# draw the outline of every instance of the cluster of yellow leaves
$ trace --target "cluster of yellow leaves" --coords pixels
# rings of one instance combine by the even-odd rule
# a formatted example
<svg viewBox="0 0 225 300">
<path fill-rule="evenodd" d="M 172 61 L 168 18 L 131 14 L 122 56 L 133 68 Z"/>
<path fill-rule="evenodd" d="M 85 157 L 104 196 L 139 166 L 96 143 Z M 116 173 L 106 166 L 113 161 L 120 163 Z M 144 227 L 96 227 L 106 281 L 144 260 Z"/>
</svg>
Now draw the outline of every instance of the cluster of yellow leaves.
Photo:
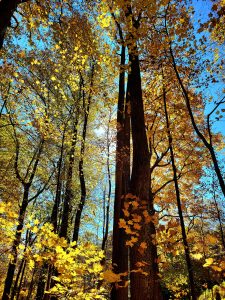
<svg viewBox="0 0 225 300">
<path fill-rule="evenodd" d="M 1 248 L 4 252 L 6 249 L 4 248 L 10 248 L 15 234 L 15 227 L 17 224 L 17 218 L 18 214 L 15 211 L 14 207 L 11 202 L 6 203 L 4 202 L 0 202 L 0 231 L 2 247 Z"/>
<path fill-rule="evenodd" d="M 215 271 L 218 272 L 223 272 L 224 274 L 222 275 L 225 275 L 225 265 L 225 261 L 223 260 L 216 261 L 214 258 L 210 257 L 205 260 L 205 265 L 204 263 L 203 267 L 209 267 Z"/>
<path fill-rule="evenodd" d="M 127 235 L 130 235 L 130 240 L 126 241 L 126 245 L 132 247 L 139 241 L 138 236 L 139 238 L 140 233 L 139 233 L 142 228 L 142 224 L 147 224 L 151 222 L 157 224 L 158 222 L 156 215 L 151 216 L 148 211 L 147 208 L 146 201 L 140 201 L 140 199 L 130 193 L 129 193 L 125 196 L 124 207 L 122 210 L 124 215 L 124 218 L 120 218 L 119 221 L 119 227 L 124 229 Z M 140 244 L 140 253 L 144 253 L 142 252 L 147 248 L 147 244 L 144 242 Z"/>
<path fill-rule="evenodd" d="M 225 282 L 223 282 L 219 285 L 214 285 L 212 289 L 206 289 L 198 299 L 199 300 L 214 300 L 216 296 L 216 293 L 219 293 L 221 297 L 221 299 L 225 299 Z"/>
<path fill-rule="evenodd" d="M 61 238 L 53 232 L 52 224 L 47 223 L 42 226 L 39 230 L 35 224 L 31 229 L 31 231 L 37 233 L 37 240 L 34 246 L 34 250 L 29 254 L 29 264 L 30 268 L 34 268 L 35 264 L 41 265 L 47 263 L 57 270 L 57 276 L 53 276 L 52 279 L 55 284 L 47 293 L 56 295 L 62 299 L 65 297 L 68 299 L 88 300 L 95 299 L 104 299 L 104 287 L 98 288 L 98 283 L 103 277 L 103 269 L 101 262 L 104 256 L 103 251 L 99 250 L 95 245 L 88 243 L 81 244 L 76 246 L 75 242 L 68 243 L 64 238 Z"/>
<path fill-rule="evenodd" d="M 179 276 L 176 281 L 171 282 L 167 282 L 167 288 L 173 292 L 174 299 L 182 299 L 187 295 L 189 291 L 188 286 L 188 281 L 187 277 L 182 274 L 179 274 Z M 186 286 L 187 288 L 184 287 Z"/>
</svg>

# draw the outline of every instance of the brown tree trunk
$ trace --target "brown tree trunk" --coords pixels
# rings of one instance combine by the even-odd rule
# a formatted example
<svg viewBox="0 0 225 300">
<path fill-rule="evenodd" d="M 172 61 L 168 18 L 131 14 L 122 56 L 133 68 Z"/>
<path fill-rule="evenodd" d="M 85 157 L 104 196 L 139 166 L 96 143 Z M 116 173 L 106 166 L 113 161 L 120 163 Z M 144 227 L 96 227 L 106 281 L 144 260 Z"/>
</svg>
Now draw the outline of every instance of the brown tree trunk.
<svg viewBox="0 0 225 300">
<path fill-rule="evenodd" d="M 191 104 L 191 103 L 188 92 L 184 85 L 179 73 L 176 63 L 172 48 L 172 44 L 170 41 L 170 49 L 169 47 L 171 57 L 172 59 L 172 65 L 174 69 L 177 79 L 183 93 L 187 108 L 191 121 L 193 127 L 198 137 L 200 138 L 204 145 L 208 150 L 209 151 L 214 168 L 216 174 L 220 185 L 221 190 L 225 198 L 225 182 L 223 176 L 221 172 L 214 148 L 212 144 L 211 134 L 209 124 L 208 125 L 208 132 L 210 141 L 209 143 L 203 134 L 200 130 L 196 122 L 192 111 Z M 167 30 L 167 35 L 169 36 L 168 32 Z"/>
<path fill-rule="evenodd" d="M 81 191 L 81 197 L 76 213 L 74 227 L 73 237 L 73 241 L 78 241 L 81 218 L 82 212 L 85 204 L 86 198 L 86 186 L 84 172 L 84 160 L 85 146 L 87 129 L 89 113 L 90 111 L 90 106 L 92 97 L 94 80 L 94 63 L 92 66 L 91 72 L 90 85 L 89 96 L 88 94 L 87 104 L 85 104 L 85 95 L 83 90 L 83 101 L 84 119 L 83 130 L 82 134 L 81 149 L 80 153 L 79 170 L 80 187 Z"/>
<path fill-rule="evenodd" d="M 68 234 L 69 216 L 71 209 L 71 202 L 73 197 L 72 188 L 73 171 L 75 156 L 75 148 L 77 140 L 77 131 L 78 117 L 77 117 L 74 124 L 73 134 L 71 147 L 69 155 L 69 164 L 67 174 L 67 179 L 65 192 L 65 196 L 63 208 L 62 219 L 60 231 L 59 236 L 67 239 L 68 238 Z"/>
<path fill-rule="evenodd" d="M 16 230 L 16 232 L 12 248 L 12 255 L 13 257 L 11 261 L 8 266 L 7 276 L 6 277 L 3 295 L 1 300 L 6 300 L 10 299 L 10 291 L 12 286 L 17 260 L 18 247 L 20 243 L 22 231 L 24 223 L 25 214 L 28 204 L 28 197 L 30 185 L 25 185 L 24 187 L 24 191 L 22 203 L 20 208 L 18 220 L 18 224 Z"/>
<path fill-rule="evenodd" d="M 112 263 L 114 272 L 118 274 L 128 272 L 128 249 L 126 245 L 126 234 L 123 228 L 119 228 L 119 219 L 124 217 L 122 211 L 124 204 L 124 197 L 128 192 L 128 188 L 130 177 L 130 130 L 129 126 L 130 120 L 128 112 L 128 102 L 125 107 L 125 74 L 124 68 L 125 62 L 125 46 L 121 45 L 121 52 L 120 71 L 119 80 L 119 90 L 117 114 L 117 130 L 116 153 L 116 162 L 115 185 L 114 215 L 113 234 L 113 246 Z M 111 294 L 111 300 L 124 300 L 128 299 L 128 287 L 118 287 L 117 284 L 113 284 Z M 126 282 L 122 281 L 119 285 L 124 286 Z M 125 109 L 126 107 L 126 122 L 125 119 Z M 126 129 L 124 128 L 126 123 Z"/>
<path fill-rule="evenodd" d="M 30 284 L 28 290 L 28 294 L 26 300 L 27 300 L 31 299 L 32 291 L 33 291 L 34 281 L 34 277 L 36 272 L 36 268 L 34 267 L 32 274 L 32 276 Z"/>
<path fill-rule="evenodd" d="M 62 169 L 63 158 L 64 148 L 65 133 L 66 125 L 63 132 L 62 141 L 60 152 L 60 155 L 57 166 L 57 175 L 56 192 L 54 205 L 53 207 L 51 217 L 51 223 L 52 223 L 54 228 L 54 232 L 57 232 L 58 220 L 58 211 L 61 199 L 61 195 L 62 181 L 61 177 Z"/>
<path fill-rule="evenodd" d="M 154 214 L 153 203 L 153 199 L 150 199 L 150 156 L 148 146 L 145 126 L 144 113 L 142 94 L 141 75 L 140 71 L 139 58 L 137 54 L 136 55 L 137 50 L 132 44 L 132 49 L 129 49 L 129 58 L 131 70 L 130 73 L 130 88 L 131 110 L 132 137 L 133 143 L 133 162 L 130 189 L 132 194 L 138 198 L 139 206 L 135 213 L 142 217 L 142 222 L 139 224 L 142 226 L 138 240 L 130 250 L 131 266 L 131 300 L 156 300 L 161 299 L 161 292 L 158 274 L 157 251 L 154 239 L 155 231 L 155 227 L 153 222 L 146 222 L 143 218 L 143 212 L 146 211 L 150 216 Z M 138 269 L 138 262 L 145 261 L 147 265 L 141 269 L 148 274 L 147 275 L 134 271 Z M 147 248 L 140 252 L 140 243 L 146 243 Z"/>
<path fill-rule="evenodd" d="M 167 132 L 169 144 L 170 154 L 172 164 L 173 174 L 176 196 L 177 201 L 178 213 L 179 216 L 181 229 L 184 248 L 187 267 L 190 287 L 190 291 L 192 298 L 192 300 L 196 300 L 197 298 L 196 294 L 194 281 L 193 268 L 190 255 L 189 245 L 187 239 L 182 209 L 180 193 L 178 181 L 177 171 L 174 154 L 173 145 L 173 141 L 171 132 L 170 127 L 169 117 L 168 115 L 166 99 L 166 93 L 164 87 L 163 88 L 163 96 L 164 110 L 166 118 Z"/>
<path fill-rule="evenodd" d="M 20 290 L 20 284 L 18 288 L 18 285 L 20 277 L 20 274 L 22 279 L 23 275 L 24 265 L 26 264 L 25 257 L 22 258 L 19 268 L 18 269 L 18 270 L 14 284 L 11 295 L 11 300 L 13 300 L 16 294 L 19 294 Z M 27 230 L 26 233 L 25 247 L 23 251 L 24 253 L 25 254 L 27 247 L 28 246 L 30 237 L 29 230 Z M 22 276 L 21 274 L 22 272 Z"/>
<path fill-rule="evenodd" d="M 215 188 L 216 190 L 215 181 L 213 177 L 212 190 L 213 188 L 213 196 L 214 204 L 216 209 L 217 219 L 218 219 L 220 232 L 221 240 L 224 250 L 225 248 L 225 240 L 224 235 L 223 224 L 221 218 L 221 212 L 218 206 L 217 200 L 216 197 L 216 192 Z"/>
<path fill-rule="evenodd" d="M 18 288 L 17 297 L 16 295 L 16 300 L 18 300 L 20 296 L 20 292 L 22 287 L 24 277 L 26 265 L 26 261 L 24 261 L 24 262 L 21 275 L 20 282 Z M 13 298 L 11 299 L 13 300 Z"/>
<path fill-rule="evenodd" d="M 109 137 L 110 127 L 109 129 L 111 118 L 111 111 L 110 114 L 108 122 L 106 137 L 107 141 L 107 171 L 108 183 L 108 187 L 107 202 L 106 199 L 106 190 L 104 190 L 103 203 L 103 211 L 104 215 L 103 222 L 103 234 L 102 245 L 101 249 L 104 250 L 105 250 L 106 245 L 108 237 L 109 229 L 109 214 L 111 198 L 112 183 L 110 167 L 110 144 Z"/>
</svg>

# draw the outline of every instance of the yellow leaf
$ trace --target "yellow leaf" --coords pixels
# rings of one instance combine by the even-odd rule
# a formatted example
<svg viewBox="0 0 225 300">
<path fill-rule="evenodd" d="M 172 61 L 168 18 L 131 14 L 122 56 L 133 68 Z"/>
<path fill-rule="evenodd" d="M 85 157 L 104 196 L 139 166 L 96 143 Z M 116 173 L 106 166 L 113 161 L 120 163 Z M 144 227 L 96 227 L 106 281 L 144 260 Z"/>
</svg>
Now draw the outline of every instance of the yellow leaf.
<svg viewBox="0 0 225 300">
<path fill-rule="evenodd" d="M 213 264 L 214 260 L 213 258 L 208 258 L 207 257 L 206 262 L 203 266 L 203 267 L 207 267 Z"/>
<path fill-rule="evenodd" d="M 223 270 L 221 268 L 215 265 L 211 266 L 212 269 L 218 272 L 221 272 Z"/>
<path fill-rule="evenodd" d="M 123 228 L 126 229 L 127 227 L 126 221 L 124 219 L 120 218 L 119 221 L 119 228 Z"/>
<path fill-rule="evenodd" d="M 202 258 L 202 254 L 198 253 L 194 254 L 192 254 L 192 257 L 195 259 L 200 260 Z"/>
<path fill-rule="evenodd" d="M 140 225 L 137 223 L 135 223 L 133 227 L 135 228 L 133 229 L 140 230 L 141 229 L 141 225 Z"/>
<path fill-rule="evenodd" d="M 127 241 L 126 242 L 126 246 L 134 247 L 132 246 L 134 246 L 134 242 L 135 244 L 138 240 L 138 238 L 134 237 L 132 237 L 131 240 Z"/>
<path fill-rule="evenodd" d="M 110 283 L 117 282 L 121 281 L 120 275 L 119 274 L 115 274 L 112 270 L 106 270 L 103 274 L 104 280 L 105 280 Z"/>
</svg>

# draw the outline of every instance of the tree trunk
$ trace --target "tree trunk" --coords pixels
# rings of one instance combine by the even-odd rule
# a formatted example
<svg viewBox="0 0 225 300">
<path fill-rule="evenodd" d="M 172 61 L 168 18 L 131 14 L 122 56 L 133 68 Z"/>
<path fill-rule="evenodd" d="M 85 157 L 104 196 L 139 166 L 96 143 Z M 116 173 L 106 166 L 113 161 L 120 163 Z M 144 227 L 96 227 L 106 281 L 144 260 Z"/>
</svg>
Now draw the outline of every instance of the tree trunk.
<svg viewBox="0 0 225 300">
<path fill-rule="evenodd" d="M 189 246 L 186 233 L 182 210 L 180 193 L 178 181 L 177 171 L 174 154 L 173 146 L 173 142 L 172 135 L 170 129 L 170 125 L 168 113 L 167 108 L 166 97 L 166 93 L 164 87 L 163 88 L 163 94 L 164 110 L 166 118 L 167 132 L 171 159 L 173 172 L 173 176 L 177 201 L 178 213 L 179 216 L 181 229 L 184 248 L 187 267 L 190 287 L 191 297 L 192 295 L 192 300 L 196 300 L 197 299 L 196 294 L 194 281 L 193 268 L 191 260 Z"/>
<path fill-rule="evenodd" d="M 110 150 L 109 131 L 110 130 L 109 126 L 111 119 L 111 113 L 110 111 L 110 116 L 108 121 L 107 134 L 107 170 L 108 184 L 108 188 L 107 203 L 106 200 L 106 190 L 104 191 L 103 202 L 103 210 L 104 215 L 103 230 L 103 237 L 101 250 L 105 250 L 106 245 L 108 237 L 109 227 L 109 214 L 111 198 L 112 183 L 110 167 Z"/>
<path fill-rule="evenodd" d="M 4 291 L 3 293 L 2 300 L 8 300 L 10 296 L 10 291 L 12 286 L 17 260 L 18 247 L 20 243 L 22 231 L 24 224 L 25 213 L 27 208 L 28 202 L 28 196 L 29 192 L 30 184 L 28 185 L 24 185 L 24 191 L 23 198 L 19 213 L 18 222 L 17 229 L 16 227 L 16 232 L 12 248 L 12 254 L 13 258 L 12 259 L 8 266 L 8 269 L 4 287 Z"/>
<path fill-rule="evenodd" d="M 38 300 L 42 300 L 44 296 L 45 286 L 46 279 L 48 267 L 48 263 L 46 262 L 45 262 L 42 267 L 40 271 L 39 277 L 38 280 L 38 285 L 37 287 L 36 298 L 34 299 Z"/>
<path fill-rule="evenodd" d="M 56 193 L 54 205 L 52 210 L 51 219 L 51 223 L 52 223 L 54 228 L 54 232 L 57 232 L 58 220 L 58 211 L 61 199 L 61 193 L 62 183 L 61 176 L 63 159 L 64 147 L 65 133 L 66 125 L 63 132 L 62 141 L 60 152 L 60 155 L 57 166 L 58 171 L 57 174 Z"/>
<path fill-rule="evenodd" d="M 92 96 L 93 90 L 92 92 L 93 87 L 94 75 L 94 65 L 93 63 L 91 71 L 90 86 L 89 93 L 87 101 L 87 104 L 85 104 L 85 95 L 83 90 L 83 101 L 84 119 L 83 130 L 82 134 L 81 149 L 80 153 L 79 170 L 80 187 L 81 191 L 81 197 L 76 213 L 74 227 L 73 237 L 73 241 L 78 241 L 80 225 L 81 221 L 81 217 L 84 205 L 85 205 L 86 197 L 86 186 L 84 172 L 84 160 L 85 146 L 87 129 L 90 107 Z"/>
<path fill-rule="evenodd" d="M 25 272 L 26 265 L 26 261 L 24 261 L 23 268 L 22 267 L 22 272 L 19 285 L 18 288 L 18 290 L 16 300 L 18 300 L 20 296 L 20 293 L 23 282 L 23 280 Z"/>
<path fill-rule="evenodd" d="M 34 267 L 31 280 L 28 290 L 28 294 L 26 300 L 32 299 L 31 298 L 31 297 L 33 289 L 34 281 L 34 277 L 36 270 L 36 268 Z"/>
<path fill-rule="evenodd" d="M 69 216 L 71 209 L 71 202 L 73 197 L 72 188 L 73 171 L 75 156 L 75 148 L 77 140 L 77 133 L 78 115 L 76 119 L 77 120 L 75 120 L 71 147 L 69 155 L 69 164 L 67 174 L 67 179 L 66 186 L 64 203 L 63 208 L 62 219 L 60 231 L 59 236 L 67 239 L 68 238 L 68 234 Z"/>
<path fill-rule="evenodd" d="M 199 128 L 196 122 L 192 111 L 191 104 L 188 92 L 184 85 L 179 73 L 177 67 L 175 59 L 172 48 L 171 41 L 170 44 L 170 53 L 172 60 L 172 65 L 174 69 L 175 73 L 183 94 L 186 104 L 187 108 L 191 121 L 193 127 L 197 135 L 201 140 L 210 153 L 214 168 L 221 188 L 221 190 L 225 198 L 225 183 L 218 162 L 213 146 L 211 142 L 211 138 L 210 137 L 210 142 L 207 141 L 205 137 L 199 129 Z M 209 136 L 211 136 L 210 129 L 208 126 L 208 130 Z M 168 31 L 167 34 L 168 36 Z"/>
<path fill-rule="evenodd" d="M 150 158 L 145 127 L 144 112 L 142 93 L 141 76 L 139 63 L 139 59 L 136 48 L 134 49 L 132 44 L 132 49 L 129 49 L 129 58 L 131 70 L 130 73 L 130 88 L 131 110 L 132 137 L 133 143 L 133 162 L 130 189 L 132 194 L 138 198 L 139 206 L 135 213 L 142 217 L 142 222 L 139 224 L 142 226 L 138 240 L 130 250 L 131 264 L 131 300 L 156 300 L 161 299 L 161 292 L 158 274 L 157 251 L 154 239 L 155 231 L 155 227 L 153 222 L 145 222 L 143 215 L 143 211 L 147 212 L 150 216 L 154 214 L 153 203 L 153 199 L 150 199 Z M 145 261 L 147 266 L 143 267 L 143 271 L 147 272 L 147 276 L 139 272 L 133 272 L 138 269 L 138 262 Z M 141 243 L 145 243 L 147 248 L 140 252 L 140 247 Z"/>
<path fill-rule="evenodd" d="M 113 248 L 112 261 L 113 269 L 115 273 L 123 273 L 128 272 L 128 249 L 126 245 L 126 234 L 123 228 L 119 228 L 119 219 L 124 217 L 122 210 L 124 206 L 124 196 L 127 194 L 130 177 L 130 149 L 129 145 L 130 141 L 130 130 L 129 126 L 130 120 L 128 112 L 128 102 L 126 108 L 126 136 L 125 133 L 125 73 L 124 69 L 125 61 L 125 46 L 121 45 L 121 50 L 120 72 L 119 79 L 119 91 L 117 113 L 117 125 L 116 158 L 115 187 L 114 213 L 113 236 Z M 124 300 L 128 299 L 128 287 L 118 287 L 117 284 L 113 284 L 111 294 L 111 300 Z M 126 282 L 120 282 L 120 285 L 124 285 Z M 127 148 L 125 150 L 125 144 Z"/>
</svg>

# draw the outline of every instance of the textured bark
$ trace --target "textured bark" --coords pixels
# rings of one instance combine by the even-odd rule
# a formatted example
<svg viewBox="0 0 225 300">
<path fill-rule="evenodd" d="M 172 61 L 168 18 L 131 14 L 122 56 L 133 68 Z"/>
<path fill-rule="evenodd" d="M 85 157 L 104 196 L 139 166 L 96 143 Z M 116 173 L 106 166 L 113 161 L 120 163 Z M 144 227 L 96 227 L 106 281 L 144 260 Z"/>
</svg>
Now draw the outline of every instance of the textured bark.
<svg viewBox="0 0 225 300">
<path fill-rule="evenodd" d="M 75 120 L 73 132 L 71 148 L 69 154 L 69 164 L 67 172 L 67 177 L 65 193 L 65 197 L 64 201 L 61 226 L 59 236 L 67 239 L 68 237 L 68 233 L 69 217 L 71 209 L 71 202 L 73 197 L 72 184 L 73 174 L 73 170 L 75 158 L 75 148 L 77 140 L 77 132 L 78 116 L 76 120 Z"/>
<path fill-rule="evenodd" d="M 132 44 L 132 49 L 129 49 L 129 58 L 131 69 L 129 76 L 130 76 L 130 88 L 131 110 L 132 139 L 133 141 L 133 162 L 130 188 L 131 193 L 137 197 L 139 201 L 139 210 L 134 212 L 142 216 L 143 211 L 147 210 L 150 216 L 154 214 L 153 203 L 153 199 L 150 198 L 150 156 L 148 146 L 145 126 L 144 113 L 142 94 L 141 75 L 140 71 L 139 58 L 136 50 Z M 138 242 L 130 249 L 131 265 L 131 273 L 130 277 L 131 281 L 131 300 L 140 300 L 144 299 L 149 300 L 156 300 L 161 299 L 161 290 L 158 276 L 157 251 L 152 235 L 155 235 L 155 228 L 154 223 L 151 222 L 147 225 L 143 220 L 140 226 L 142 226 Z M 148 264 L 142 269 L 149 274 L 146 276 L 138 272 L 132 272 L 132 270 L 138 269 L 137 262 L 144 261 Z M 142 254 L 139 250 L 140 242 L 144 242 L 147 244 L 147 248 Z"/>
<path fill-rule="evenodd" d="M 167 132 L 171 159 L 173 172 L 173 176 L 175 188 L 177 202 L 178 214 L 179 216 L 182 235 L 182 237 L 184 248 L 187 267 L 191 294 L 192 300 L 196 300 L 197 299 L 195 286 L 194 281 L 193 267 L 192 264 L 190 254 L 189 246 L 186 233 L 184 220 L 183 215 L 181 202 L 180 191 L 179 187 L 177 171 L 173 147 L 173 141 L 172 134 L 170 128 L 170 124 L 169 117 L 167 109 L 166 94 L 164 87 L 163 88 L 163 96 L 164 110 L 166 118 Z"/>
<path fill-rule="evenodd" d="M 128 102 L 125 106 L 125 74 L 124 70 L 125 60 L 125 46 L 121 46 L 121 54 L 119 82 L 119 90 L 117 114 L 117 130 L 116 153 L 116 162 L 115 185 L 114 215 L 113 234 L 113 247 L 112 262 L 114 273 L 121 273 L 128 272 L 128 249 L 126 245 L 126 234 L 123 228 L 119 228 L 119 219 L 124 217 L 122 212 L 124 201 L 124 196 L 128 193 L 128 189 L 130 177 L 130 120 L 128 110 Z M 113 284 L 112 288 L 111 297 L 112 300 L 124 300 L 128 299 L 128 287 L 118 287 L 117 284 Z M 120 285 L 124 285 L 126 282 L 120 282 Z"/>
<path fill-rule="evenodd" d="M 16 294 L 17 294 L 17 298 L 20 292 L 20 283 L 18 287 L 19 280 L 20 278 L 23 279 L 23 275 L 25 267 L 26 262 L 24 256 L 19 266 L 16 277 L 12 291 L 11 296 L 11 300 L 13 300 Z M 27 247 L 30 237 L 28 229 L 26 232 L 26 236 L 25 247 L 23 251 L 25 254 Z M 22 276 L 21 274 L 22 272 Z M 21 283 L 21 280 L 20 281 Z"/>
<path fill-rule="evenodd" d="M 7 272 L 2 300 L 6 300 L 10 299 L 10 292 L 12 285 L 17 261 L 18 247 L 20 243 L 22 231 L 24 224 L 24 220 L 25 214 L 28 204 L 28 202 L 29 186 L 24 186 L 24 191 L 22 203 L 20 208 L 18 220 L 18 224 L 16 230 L 15 238 L 12 247 L 12 251 L 11 253 L 13 257 L 11 262 L 9 264 Z"/>
<path fill-rule="evenodd" d="M 57 178 L 56 189 L 56 193 L 54 205 L 52 210 L 51 219 L 51 223 L 53 224 L 54 232 L 57 232 L 58 220 L 58 211 L 61 199 L 62 180 L 61 179 L 62 167 L 63 161 L 64 147 L 65 133 L 65 129 L 64 129 L 62 138 L 62 142 L 60 152 L 60 156 L 58 161 L 57 170 Z M 66 126 L 65 127 L 66 129 Z"/>
<path fill-rule="evenodd" d="M 31 299 L 31 297 L 33 289 L 34 283 L 34 279 L 36 271 L 36 268 L 34 268 L 33 271 L 31 281 L 29 285 L 27 298 L 25 299 L 27 300 Z"/>
<path fill-rule="evenodd" d="M 18 288 L 18 290 L 16 300 L 18 300 L 20 296 L 20 292 L 22 287 L 24 277 L 26 266 L 26 261 L 24 261 L 23 268 L 22 267 L 22 272 L 19 285 Z M 13 298 L 11 299 L 13 300 Z"/>
<path fill-rule="evenodd" d="M 27 2 L 29 0 L 1 0 L 0 3 L 0 49 L 2 48 L 7 28 L 11 25 L 11 19 L 18 5 L 23 2 Z"/>
<path fill-rule="evenodd" d="M 103 237 L 101 250 L 105 250 L 106 245 L 108 237 L 109 229 L 109 214 L 111 198 L 112 184 L 111 174 L 110 167 L 110 148 L 109 133 L 110 129 L 109 127 L 111 119 L 111 113 L 110 111 L 110 116 L 108 122 L 106 137 L 107 143 L 107 172 L 108 182 L 108 186 L 107 201 L 106 198 L 106 190 L 104 190 L 103 201 L 103 215 L 104 213 L 103 222 Z"/>
<path fill-rule="evenodd" d="M 79 169 L 80 188 L 81 190 L 81 197 L 76 213 L 74 225 L 73 240 L 77 242 L 78 241 L 80 225 L 81 221 L 81 217 L 84 205 L 85 205 L 86 197 L 86 186 L 84 172 L 84 159 L 85 147 L 87 128 L 91 102 L 92 98 L 94 79 L 94 63 L 92 66 L 90 82 L 90 88 L 88 97 L 87 102 L 87 104 L 85 104 L 85 95 L 83 90 L 83 101 L 84 119 L 82 137 L 80 154 Z"/>
<path fill-rule="evenodd" d="M 46 263 L 44 263 L 40 271 L 38 282 L 37 290 L 36 294 L 36 298 L 34 299 L 38 300 L 42 300 L 44 296 L 45 286 L 46 279 L 48 267 L 48 264 Z"/>
</svg>

